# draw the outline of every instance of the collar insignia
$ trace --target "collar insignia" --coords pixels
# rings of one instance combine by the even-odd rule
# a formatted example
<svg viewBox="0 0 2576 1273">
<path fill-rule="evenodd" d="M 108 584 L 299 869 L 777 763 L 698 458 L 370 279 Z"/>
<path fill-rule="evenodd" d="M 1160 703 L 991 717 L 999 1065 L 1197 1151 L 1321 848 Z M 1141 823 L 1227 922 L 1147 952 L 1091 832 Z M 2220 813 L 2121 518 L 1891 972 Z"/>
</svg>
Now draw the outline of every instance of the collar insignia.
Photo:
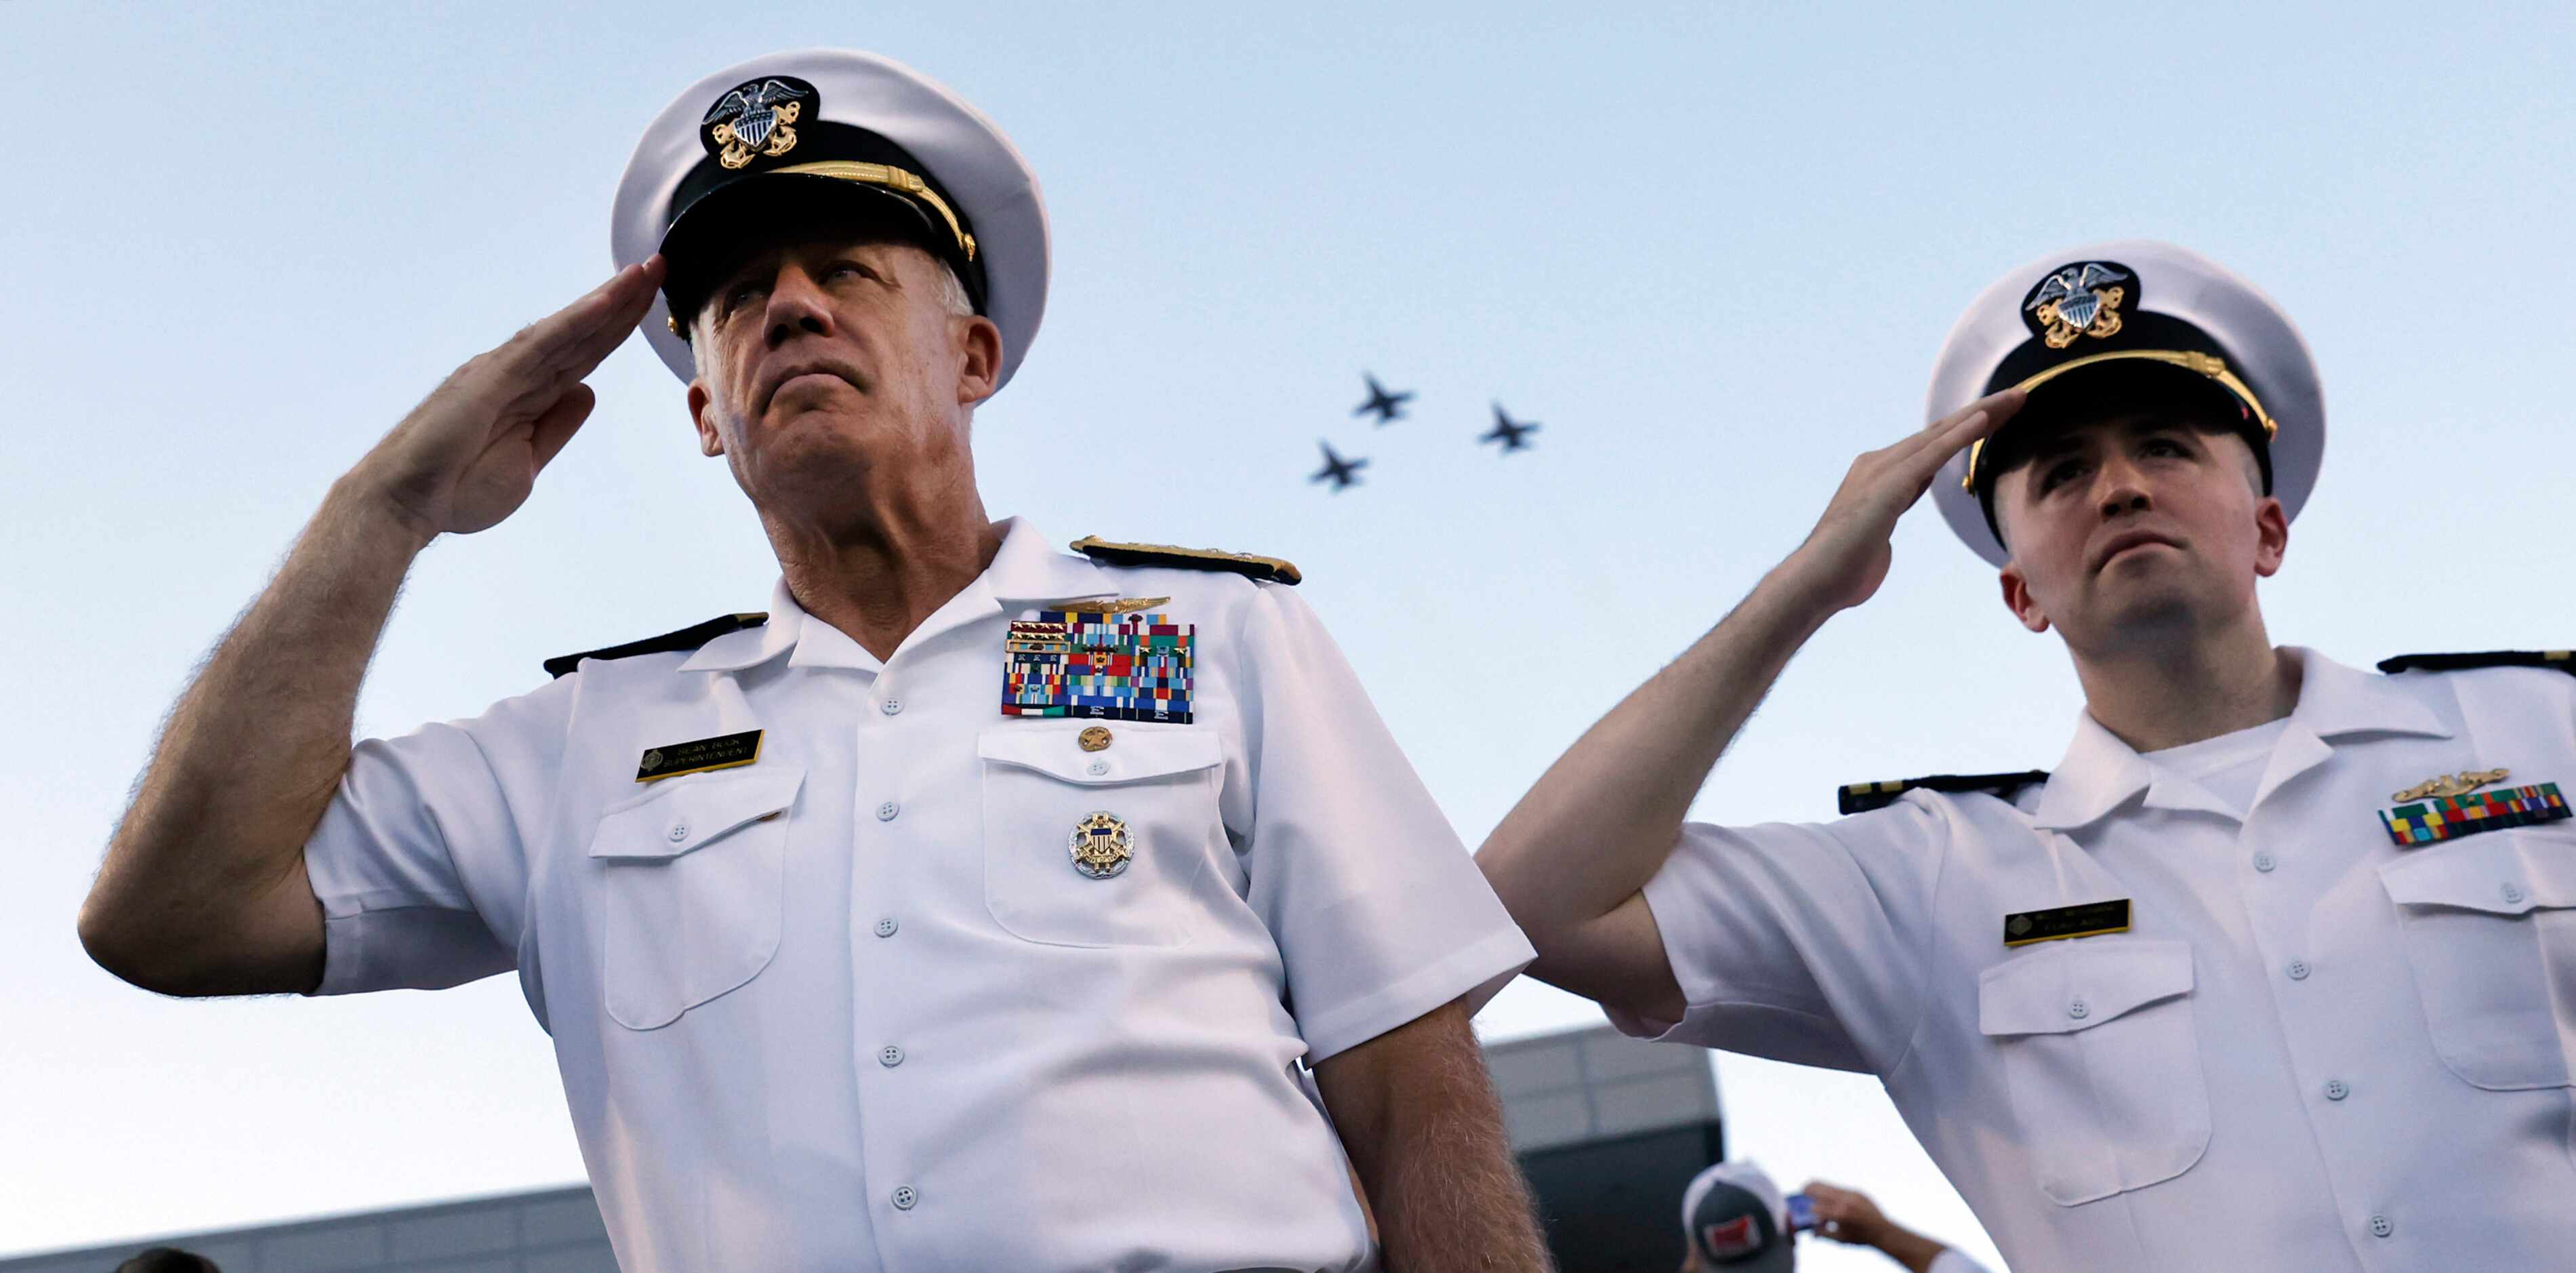
<svg viewBox="0 0 2576 1273">
<path fill-rule="evenodd" d="M 793 150 L 800 139 L 792 125 L 819 108 L 819 93 L 809 81 L 781 76 L 748 81 L 730 90 L 713 105 L 701 123 L 701 142 L 725 169 L 742 169 L 756 157 L 779 158 Z"/>
<path fill-rule="evenodd" d="M 2132 272 L 2108 262 L 2083 262 L 2064 266 L 2045 277 L 2026 299 L 2022 311 L 2051 349 L 2066 349 L 2080 337 L 2107 338 L 2119 332 L 2123 324 L 2120 308 L 2131 290 L 2119 284 L 2135 281 Z"/>
</svg>

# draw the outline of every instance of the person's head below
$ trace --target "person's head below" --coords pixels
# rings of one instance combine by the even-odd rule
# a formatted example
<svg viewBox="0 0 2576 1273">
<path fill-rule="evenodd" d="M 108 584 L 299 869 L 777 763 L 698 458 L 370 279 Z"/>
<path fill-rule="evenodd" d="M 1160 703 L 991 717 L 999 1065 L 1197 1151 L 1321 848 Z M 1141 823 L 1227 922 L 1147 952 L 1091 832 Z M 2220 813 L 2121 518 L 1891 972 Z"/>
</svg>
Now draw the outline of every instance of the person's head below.
<svg viewBox="0 0 2576 1273">
<path fill-rule="evenodd" d="M 2255 584 L 2280 569 L 2287 549 L 2289 517 L 2273 493 L 2268 441 L 2245 407 L 2217 383 L 2190 371 L 2151 361 L 2099 366 L 2037 394 L 1985 448 L 1977 467 L 1978 490 L 1990 525 L 2010 557 L 1999 573 L 2003 600 L 2029 632 L 2057 631 L 2078 660 L 2179 654 L 2225 632 L 2262 631 Z"/>
<path fill-rule="evenodd" d="M 114 1273 L 220 1273 L 219 1267 L 206 1257 L 180 1249 L 163 1246 L 150 1248 L 138 1253 L 116 1266 Z"/>
<path fill-rule="evenodd" d="M 1693 1179 L 1683 1196 L 1682 1215 L 1686 1238 L 1685 1269 L 1700 1273 L 1790 1273 L 1795 1264 L 1795 1249 L 1784 1194 L 1762 1169 L 1750 1161 L 1736 1160 L 1712 1165 Z"/>
</svg>

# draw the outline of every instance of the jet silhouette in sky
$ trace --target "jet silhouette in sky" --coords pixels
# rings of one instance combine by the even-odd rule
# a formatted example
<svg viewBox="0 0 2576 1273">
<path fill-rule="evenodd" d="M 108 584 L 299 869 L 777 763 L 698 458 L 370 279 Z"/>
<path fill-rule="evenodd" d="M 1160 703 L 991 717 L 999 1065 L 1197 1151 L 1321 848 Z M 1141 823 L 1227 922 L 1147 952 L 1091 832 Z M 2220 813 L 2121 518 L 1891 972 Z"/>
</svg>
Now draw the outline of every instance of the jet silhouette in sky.
<svg viewBox="0 0 2576 1273">
<path fill-rule="evenodd" d="M 1311 475 L 1310 482 L 1318 483 L 1330 480 L 1335 493 L 1359 483 L 1358 471 L 1370 462 L 1365 457 L 1345 458 L 1337 454 L 1328 443 L 1318 440 L 1324 456 L 1324 467 Z"/>
<path fill-rule="evenodd" d="M 1539 430 L 1542 426 L 1537 422 L 1514 422 L 1499 404 L 1494 405 L 1495 424 L 1493 429 L 1479 436 L 1478 442 L 1501 442 L 1502 453 L 1530 449 L 1533 445 L 1525 436 Z"/>
<path fill-rule="evenodd" d="M 1381 427 L 1403 416 L 1403 405 L 1414 396 L 1411 391 L 1389 393 L 1372 375 L 1364 373 L 1370 396 L 1351 413 L 1356 417 L 1374 413 L 1378 418 L 1377 423 Z"/>
</svg>

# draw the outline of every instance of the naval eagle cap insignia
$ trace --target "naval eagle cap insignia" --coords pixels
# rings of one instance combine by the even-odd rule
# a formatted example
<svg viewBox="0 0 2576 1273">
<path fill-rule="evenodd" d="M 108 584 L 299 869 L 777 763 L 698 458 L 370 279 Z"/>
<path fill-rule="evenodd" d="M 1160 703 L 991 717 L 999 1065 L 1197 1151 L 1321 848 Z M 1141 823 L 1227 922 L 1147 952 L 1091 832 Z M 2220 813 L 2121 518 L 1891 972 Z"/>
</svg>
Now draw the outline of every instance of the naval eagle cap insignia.
<svg viewBox="0 0 2576 1273">
<path fill-rule="evenodd" d="M 819 93 L 810 82 L 790 76 L 770 76 L 748 81 L 729 90 L 715 102 L 701 122 L 701 142 L 725 169 L 742 169 L 756 157 L 781 158 L 793 150 L 800 139 L 793 125 L 819 109 Z"/>
<path fill-rule="evenodd" d="M 2136 297 L 2135 272 L 2115 263 L 2094 261 L 2069 264 L 2049 273 L 2026 297 L 2022 310 L 2024 319 L 2051 349 L 2066 349 L 2081 337 L 2106 338 L 2118 333 L 2123 325 L 2121 307 Z"/>
</svg>

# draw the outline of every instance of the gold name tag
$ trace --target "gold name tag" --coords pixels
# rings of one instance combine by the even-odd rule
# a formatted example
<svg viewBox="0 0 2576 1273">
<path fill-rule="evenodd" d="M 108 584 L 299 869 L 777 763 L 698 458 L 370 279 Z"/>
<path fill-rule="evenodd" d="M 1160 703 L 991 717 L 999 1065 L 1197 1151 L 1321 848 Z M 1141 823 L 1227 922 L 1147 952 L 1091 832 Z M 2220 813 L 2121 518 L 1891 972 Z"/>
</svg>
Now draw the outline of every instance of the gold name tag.
<svg viewBox="0 0 2576 1273">
<path fill-rule="evenodd" d="M 2004 918 L 2004 946 L 2015 947 L 2040 942 L 2128 931 L 2131 926 L 2131 899 L 2108 901 L 2011 914 Z"/>
<path fill-rule="evenodd" d="M 635 781 L 649 782 L 669 777 L 749 765 L 757 759 L 763 730 L 744 732 L 652 748 L 643 753 Z"/>
</svg>

